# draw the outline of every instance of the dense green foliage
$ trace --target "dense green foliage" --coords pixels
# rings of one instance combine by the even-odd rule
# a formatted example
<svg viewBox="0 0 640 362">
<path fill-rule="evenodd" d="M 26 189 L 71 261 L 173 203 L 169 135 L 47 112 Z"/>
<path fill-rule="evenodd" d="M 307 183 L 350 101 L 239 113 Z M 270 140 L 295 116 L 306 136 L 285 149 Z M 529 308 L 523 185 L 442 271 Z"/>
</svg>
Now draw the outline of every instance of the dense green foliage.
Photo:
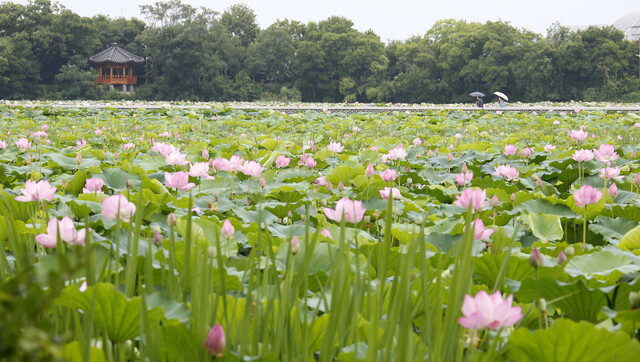
<svg viewBox="0 0 640 362">
<path fill-rule="evenodd" d="M 258 27 L 254 11 L 245 5 L 234 5 L 220 13 L 211 9 L 193 7 L 176 0 L 141 6 L 145 22 L 134 18 L 82 17 L 48 0 L 35 0 L 27 5 L 3 3 L 0 8 L 0 98 L 14 99 L 37 98 L 107 98 L 112 95 L 101 94 L 88 82 L 90 73 L 96 72 L 83 60 L 113 42 L 149 60 L 136 70 L 141 86 L 131 97 L 140 99 L 220 101 L 271 100 L 343 102 L 418 102 L 438 103 L 469 102 L 468 93 L 477 90 L 487 93 L 502 91 L 515 100 L 527 102 L 545 100 L 640 101 L 637 53 L 638 45 L 626 40 L 621 32 L 612 27 L 592 28 L 574 33 L 558 24 L 552 25 L 545 36 L 512 26 L 507 22 L 470 23 L 452 19 L 439 21 L 423 35 L 386 44 L 373 31 L 359 32 L 350 19 L 335 16 L 319 22 L 302 23 L 294 20 L 281 20 L 264 29 Z"/>
</svg>

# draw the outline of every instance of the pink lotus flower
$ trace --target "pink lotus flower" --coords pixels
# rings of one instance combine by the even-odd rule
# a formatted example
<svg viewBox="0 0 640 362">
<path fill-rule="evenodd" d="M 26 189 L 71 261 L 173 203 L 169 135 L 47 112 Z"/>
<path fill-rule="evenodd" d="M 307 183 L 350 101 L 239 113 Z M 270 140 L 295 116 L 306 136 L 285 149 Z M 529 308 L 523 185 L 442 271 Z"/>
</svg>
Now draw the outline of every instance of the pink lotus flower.
<svg viewBox="0 0 640 362">
<path fill-rule="evenodd" d="M 417 146 L 421 144 L 422 142 L 420 138 L 415 138 L 413 141 L 414 146 Z"/>
<path fill-rule="evenodd" d="M 196 183 L 189 183 L 189 176 L 185 171 L 180 171 L 173 174 L 166 172 L 164 173 L 165 179 L 165 185 L 170 188 L 175 188 L 181 191 L 186 191 L 194 187 Z"/>
<path fill-rule="evenodd" d="M 6 141 L 0 141 L 0 149 L 6 149 L 8 145 Z"/>
<path fill-rule="evenodd" d="M 583 149 L 575 151 L 572 157 L 572 159 L 573 159 L 578 162 L 583 162 L 592 160 L 594 157 L 594 153 L 590 150 Z"/>
<path fill-rule="evenodd" d="M 223 238 L 228 239 L 233 238 L 235 232 L 234 228 L 228 218 L 223 223 L 221 230 L 221 234 Z"/>
<path fill-rule="evenodd" d="M 317 162 L 310 156 L 308 156 L 303 164 L 307 167 L 311 169 L 313 169 L 317 164 Z"/>
<path fill-rule="evenodd" d="M 260 177 L 261 174 L 264 169 L 258 162 L 252 161 L 245 161 L 240 169 L 240 171 L 244 174 L 248 176 L 256 177 Z"/>
<path fill-rule="evenodd" d="M 162 142 L 154 142 L 152 147 L 151 150 L 157 152 L 164 158 L 165 158 L 170 154 L 175 151 L 179 151 L 179 149 L 176 149 L 173 145 L 164 143 Z"/>
<path fill-rule="evenodd" d="M 560 125 L 561 122 L 557 120 L 554 120 L 553 123 L 553 125 Z M 563 112 L 561 112 L 560 115 L 562 116 L 567 115 Z"/>
<path fill-rule="evenodd" d="M 126 143 L 121 146 L 123 151 L 126 151 L 135 147 L 135 144 L 133 143 Z"/>
<path fill-rule="evenodd" d="M 588 136 L 588 132 L 586 132 L 581 129 L 579 130 L 572 130 L 569 132 L 569 136 L 571 137 L 573 141 L 577 141 L 577 142 L 586 140 L 587 136 Z"/>
<path fill-rule="evenodd" d="M 517 152 L 517 148 L 515 145 L 511 144 L 506 144 L 508 145 L 505 145 L 503 153 L 508 156 L 511 155 L 515 155 Z"/>
<path fill-rule="evenodd" d="M 399 144 L 396 148 L 389 150 L 388 157 L 388 159 L 393 160 L 405 160 L 408 154 L 406 150 L 403 148 L 402 144 Z"/>
<path fill-rule="evenodd" d="M 275 163 L 277 168 L 283 168 L 288 166 L 290 162 L 290 158 L 288 158 L 283 155 L 279 155 L 276 159 Z"/>
<path fill-rule="evenodd" d="M 61 240 L 73 245 L 84 245 L 85 242 L 86 230 L 84 229 L 77 231 L 71 219 L 67 215 L 60 221 L 56 218 L 51 219 L 48 223 L 47 228 L 47 234 L 38 234 L 35 238 L 37 242 L 48 248 L 56 248 L 57 243 L 58 232 Z"/>
<path fill-rule="evenodd" d="M 117 220 L 119 214 L 120 220 L 128 223 L 135 213 L 136 209 L 135 203 L 129 202 L 125 196 L 120 194 L 121 195 L 113 195 L 103 200 L 102 205 L 103 209 L 102 214 L 105 218 Z"/>
<path fill-rule="evenodd" d="M 465 316 L 458 319 L 458 323 L 465 328 L 474 330 L 488 328 L 495 330 L 511 326 L 518 322 L 522 317 L 521 306 L 512 307 L 513 297 L 512 293 L 505 301 L 499 291 L 491 295 L 484 291 L 479 291 L 474 298 L 469 295 L 465 295 L 462 312 Z"/>
<path fill-rule="evenodd" d="M 328 208 L 323 208 L 324 213 L 326 217 L 332 220 L 340 222 L 344 219 L 347 222 L 356 223 L 360 222 L 363 218 L 366 210 L 362 205 L 362 201 L 353 201 L 347 198 L 343 198 L 337 202 L 335 210 Z"/>
<path fill-rule="evenodd" d="M 327 228 L 324 228 L 321 233 L 322 236 L 327 237 L 333 239 L 333 238 L 330 232 Z"/>
<path fill-rule="evenodd" d="M 325 176 L 320 176 L 322 177 L 319 177 L 313 181 L 313 184 L 320 186 L 328 185 L 327 184 L 327 180 L 326 182 Z"/>
<path fill-rule="evenodd" d="M 33 201 L 46 200 L 51 202 L 57 188 L 55 187 L 52 188 L 48 181 L 41 180 L 36 183 L 35 181 L 27 180 L 25 184 L 25 188 L 20 189 L 23 195 L 15 197 L 15 201 L 26 202 Z"/>
<path fill-rule="evenodd" d="M 354 133 L 357 133 L 362 130 L 358 127 L 356 126 L 354 126 L 353 125 L 352 130 Z"/>
<path fill-rule="evenodd" d="M 620 170 L 621 171 L 619 167 L 612 167 L 614 168 L 608 167 L 606 167 L 600 170 L 600 172 L 599 177 L 605 179 L 605 175 L 607 179 L 611 180 L 609 179 L 621 180 L 625 177 L 621 175 L 620 174 Z"/>
<path fill-rule="evenodd" d="M 481 219 L 476 219 L 476 220 L 472 222 L 472 224 L 474 228 L 474 238 L 478 240 L 485 240 L 487 239 L 493 234 L 494 230 L 492 229 L 485 229 L 484 224 Z"/>
<path fill-rule="evenodd" d="M 329 146 L 328 147 L 329 151 L 336 153 L 339 153 L 343 151 L 344 149 L 340 142 L 330 142 Z"/>
<path fill-rule="evenodd" d="M 208 354 L 217 358 L 222 357 L 226 346 L 226 338 L 225 333 L 219 322 L 213 327 L 210 330 L 205 340 L 204 347 Z"/>
<path fill-rule="evenodd" d="M 228 161 L 227 159 L 223 158 L 218 158 L 211 161 L 210 162 L 212 167 L 216 172 L 221 170 L 225 170 L 229 168 Z"/>
<path fill-rule="evenodd" d="M 94 177 L 90 179 L 87 179 L 85 183 L 85 187 L 83 189 L 83 193 L 103 193 L 102 188 L 104 184 L 102 179 L 97 177 Z"/>
<path fill-rule="evenodd" d="M 208 178 L 209 176 L 208 171 L 209 173 L 209 166 L 208 162 L 199 162 L 197 163 L 191 164 L 189 172 L 189 176 L 196 177 L 201 177 Z"/>
<path fill-rule="evenodd" d="M 551 144 L 546 144 L 544 147 L 544 151 L 547 152 L 551 152 L 556 149 L 556 146 L 555 146 Z"/>
<path fill-rule="evenodd" d="M 574 199 L 577 206 L 581 208 L 589 204 L 593 204 L 598 202 L 602 198 L 603 193 L 595 188 L 589 185 L 583 185 L 579 190 L 573 193 Z"/>
<path fill-rule="evenodd" d="M 506 178 L 504 179 L 508 181 L 514 180 L 517 180 L 519 175 L 519 171 L 515 168 L 511 166 L 507 165 L 497 165 L 499 166 L 494 166 L 495 171 L 493 175 Z"/>
<path fill-rule="evenodd" d="M 27 138 L 20 138 L 19 140 L 15 142 L 16 146 L 20 149 L 25 150 L 29 150 L 31 147 L 31 142 L 29 142 Z"/>
<path fill-rule="evenodd" d="M 375 175 L 375 171 L 372 163 L 369 163 L 365 170 L 365 175 L 368 177 L 373 177 Z"/>
<path fill-rule="evenodd" d="M 473 172 L 463 172 L 461 173 L 456 175 L 456 181 L 458 186 L 463 186 L 470 182 L 473 178 Z"/>
<path fill-rule="evenodd" d="M 390 193 L 393 199 L 398 200 L 402 199 L 401 193 L 400 192 L 397 188 L 393 187 L 394 188 L 389 187 L 385 187 L 384 189 L 379 191 L 380 194 L 383 199 L 388 200 Z"/>
<path fill-rule="evenodd" d="M 390 182 L 396 179 L 397 175 L 396 171 L 392 169 L 386 169 L 380 173 L 380 175 L 384 181 Z"/>
<path fill-rule="evenodd" d="M 239 171 L 242 167 L 243 162 L 245 161 L 244 158 L 240 157 L 236 155 L 232 155 L 228 162 L 226 166 L 223 170 L 230 172 L 234 172 Z"/>
<path fill-rule="evenodd" d="M 466 188 L 460 195 L 456 195 L 456 200 L 453 204 L 464 209 L 468 209 L 471 206 L 474 210 L 478 211 L 485 207 L 489 203 L 486 199 L 486 190 L 474 189 Z"/>
<path fill-rule="evenodd" d="M 614 181 L 608 190 L 609 195 L 613 197 L 613 198 L 617 197 L 618 193 L 618 188 L 615 182 Z"/>
<path fill-rule="evenodd" d="M 177 150 L 172 152 L 165 157 L 165 161 L 170 165 L 179 165 L 177 166 L 189 164 L 188 163 L 186 159 L 186 155 L 181 153 Z"/>
<path fill-rule="evenodd" d="M 523 157 L 528 158 L 531 156 L 531 152 L 532 152 L 530 148 L 529 147 L 525 147 L 522 151 L 522 153 Z"/>
<path fill-rule="evenodd" d="M 599 161 L 609 165 L 611 161 L 615 161 L 619 157 L 615 150 L 614 146 L 609 144 L 601 144 L 598 150 L 594 149 L 595 158 Z"/>
</svg>

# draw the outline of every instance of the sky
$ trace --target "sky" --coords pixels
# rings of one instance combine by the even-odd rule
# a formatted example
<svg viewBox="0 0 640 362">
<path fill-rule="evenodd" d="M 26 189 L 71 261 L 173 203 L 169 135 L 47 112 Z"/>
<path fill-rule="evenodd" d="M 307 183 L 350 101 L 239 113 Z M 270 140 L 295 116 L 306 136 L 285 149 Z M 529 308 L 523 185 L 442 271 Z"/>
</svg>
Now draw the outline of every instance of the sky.
<svg viewBox="0 0 640 362">
<path fill-rule="evenodd" d="M 355 28 L 361 31 L 372 30 L 379 35 L 382 41 L 397 40 L 405 40 L 414 35 L 422 35 L 434 25 L 436 21 L 444 19 L 460 19 L 468 22 L 505 21 L 518 28 L 524 28 L 546 36 L 546 29 L 556 21 L 565 26 L 582 25 L 611 25 L 619 18 L 629 13 L 640 11 L 640 0 L 504 0 L 493 3 L 486 1 L 458 0 L 315 0 L 182 0 L 183 3 L 198 7 L 204 6 L 221 13 L 233 4 L 244 3 L 255 12 L 260 29 L 264 29 L 279 19 L 297 20 L 306 23 L 310 21 L 321 21 L 333 15 L 343 16 L 353 21 Z M 92 16 L 98 14 L 108 15 L 112 17 L 136 17 L 144 20 L 139 11 L 139 5 L 154 4 L 155 0 L 103 0 L 99 1 L 77 0 L 60 0 L 58 2 L 81 16 Z M 26 4 L 29 0 L 13 0 L 14 3 Z"/>
</svg>

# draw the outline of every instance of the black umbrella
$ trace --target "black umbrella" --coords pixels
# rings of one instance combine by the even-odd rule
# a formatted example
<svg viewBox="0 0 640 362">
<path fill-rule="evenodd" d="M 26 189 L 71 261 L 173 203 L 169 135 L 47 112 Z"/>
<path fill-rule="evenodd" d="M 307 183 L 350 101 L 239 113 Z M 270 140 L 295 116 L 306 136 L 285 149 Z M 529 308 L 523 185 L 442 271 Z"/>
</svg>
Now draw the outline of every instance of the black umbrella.
<svg viewBox="0 0 640 362">
<path fill-rule="evenodd" d="M 484 97 L 485 95 L 484 93 L 478 92 L 473 92 L 469 94 L 469 96 L 476 97 Z"/>
</svg>

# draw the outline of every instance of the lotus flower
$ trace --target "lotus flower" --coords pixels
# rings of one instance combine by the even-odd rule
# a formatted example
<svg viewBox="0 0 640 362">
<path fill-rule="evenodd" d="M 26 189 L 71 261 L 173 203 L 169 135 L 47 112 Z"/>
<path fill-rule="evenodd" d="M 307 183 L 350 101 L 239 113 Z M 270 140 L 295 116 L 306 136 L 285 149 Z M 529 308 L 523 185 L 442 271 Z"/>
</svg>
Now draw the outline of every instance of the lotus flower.
<svg viewBox="0 0 640 362">
<path fill-rule="evenodd" d="M 165 158 L 170 154 L 175 151 L 179 151 L 179 149 L 176 149 L 173 145 L 164 143 L 162 142 L 154 142 L 152 147 L 151 150 L 157 152 L 164 158 Z"/>
<path fill-rule="evenodd" d="M 31 147 L 31 142 L 29 142 L 27 138 L 20 138 L 19 140 L 15 142 L 16 146 L 21 149 L 24 150 L 29 150 Z"/>
<path fill-rule="evenodd" d="M 507 165 L 499 165 L 494 167 L 495 171 L 493 175 L 504 177 L 505 179 L 509 181 L 513 180 L 517 180 L 519 175 L 519 171 L 515 168 L 511 166 Z"/>
<path fill-rule="evenodd" d="M 486 191 L 484 190 L 466 188 L 460 195 L 456 195 L 456 200 L 453 204 L 457 206 L 466 209 L 468 209 L 470 205 L 474 210 L 478 211 L 488 204 L 488 202 L 486 199 Z"/>
<path fill-rule="evenodd" d="M 209 176 L 208 171 L 209 173 L 209 166 L 208 162 L 200 162 L 192 164 L 191 164 L 189 172 L 189 176 L 196 177 L 203 177 L 208 178 Z"/>
<path fill-rule="evenodd" d="M 550 152 L 556 149 L 556 146 L 555 146 L 551 144 L 546 144 L 544 147 L 544 151 L 546 152 Z"/>
<path fill-rule="evenodd" d="M 508 145 L 505 145 L 503 153 L 508 156 L 511 155 L 515 155 L 517 152 L 517 148 L 515 145 L 511 144 L 506 144 Z"/>
<path fill-rule="evenodd" d="M 120 194 L 121 195 L 113 195 L 103 200 L 102 205 L 103 209 L 102 214 L 105 218 L 112 219 L 117 219 L 119 214 L 120 220 L 128 223 L 135 213 L 136 211 L 136 206 L 131 202 L 129 202 L 125 196 Z"/>
<path fill-rule="evenodd" d="M 575 151 L 572 157 L 572 159 L 573 159 L 578 162 L 584 162 L 592 160 L 594 157 L 594 153 L 590 150 L 583 149 Z"/>
<path fill-rule="evenodd" d="M 233 238 L 235 231 L 235 230 L 228 218 L 223 223 L 223 225 L 221 229 L 221 234 L 223 238 L 228 239 Z"/>
<path fill-rule="evenodd" d="M 595 154 L 595 158 L 599 161 L 609 165 L 611 161 L 615 161 L 619 157 L 615 150 L 614 146 L 609 144 L 601 144 L 598 150 L 594 149 L 593 152 Z"/>
<path fill-rule="evenodd" d="M 613 179 L 620 180 L 624 178 L 625 177 L 620 175 L 620 168 L 616 167 L 610 168 L 612 167 L 607 167 L 600 170 L 600 172 L 599 177 L 605 179 L 605 175 L 607 180 L 608 179 Z"/>
<path fill-rule="evenodd" d="M 0 141 L 0 149 L 6 149 L 8 145 L 6 141 Z"/>
<path fill-rule="evenodd" d="M 420 145 L 422 142 L 420 138 L 416 138 L 413 140 L 413 144 L 416 146 Z"/>
<path fill-rule="evenodd" d="M 574 192 L 573 196 L 577 206 L 581 208 L 589 204 L 593 204 L 598 202 L 601 198 L 603 194 L 602 192 L 589 185 L 583 185 L 578 191 Z"/>
<path fill-rule="evenodd" d="M 480 291 L 474 298 L 469 295 L 465 295 L 462 312 L 465 316 L 458 319 L 458 323 L 466 328 L 475 330 L 487 328 L 494 330 L 512 326 L 522 318 L 521 306 L 512 307 L 513 295 L 511 294 L 505 301 L 499 291 L 491 295 L 484 291 Z"/>
<path fill-rule="evenodd" d="M 476 220 L 472 222 L 472 224 L 474 228 L 474 238 L 478 240 L 485 240 L 487 239 L 493 234 L 494 230 L 492 229 L 485 229 L 484 224 L 481 219 L 476 219 Z"/>
<path fill-rule="evenodd" d="M 229 162 L 227 159 L 223 158 L 218 158 L 211 161 L 211 165 L 212 167 L 216 172 L 221 170 L 225 170 L 229 168 L 228 164 Z"/>
<path fill-rule="evenodd" d="M 375 175 L 375 171 L 372 164 L 370 162 L 365 169 L 365 174 L 367 177 L 371 177 Z"/>
<path fill-rule="evenodd" d="M 401 193 L 400 192 L 397 188 L 393 187 L 394 188 L 389 187 L 385 187 L 384 189 L 379 191 L 380 194 L 383 199 L 387 200 L 391 194 L 392 199 L 398 200 L 402 199 Z"/>
<path fill-rule="evenodd" d="M 366 210 L 362 205 L 362 201 L 353 201 L 347 198 L 343 198 L 337 202 L 335 210 L 328 208 L 322 208 L 327 218 L 338 222 L 342 221 L 343 217 L 346 222 L 356 223 L 360 222 L 363 218 Z"/>
<path fill-rule="evenodd" d="M 186 191 L 194 187 L 196 183 L 189 183 L 189 176 L 185 171 L 180 171 L 173 174 L 166 172 L 164 173 L 165 179 L 165 185 L 170 188 L 175 188 L 181 191 Z"/>
<path fill-rule="evenodd" d="M 51 201 L 53 200 L 53 197 L 57 188 L 55 187 L 51 187 L 48 181 L 41 180 L 36 183 L 35 181 L 27 180 L 25 184 L 25 188 L 20 189 L 23 195 L 15 197 L 16 201 L 24 202 L 44 200 Z"/>
<path fill-rule="evenodd" d="M 245 161 L 240 169 L 240 171 L 244 174 L 248 176 L 256 177 L 260 177 L 261 174 L 264 169 L 258 162 L 252 161 Z"/>
<path fill-rule="evenodd" d="M 102 188 L 104 184 L 103 180 L 102 179 L 97 177 L 94 177 L 90 179 L 87 179 L 85 183 L 85 187 L 83 189 L 83 193 L 103 193 Z"/>
<path fill-rule="evenodd" d="M 181 153 L 177 150 L 170 153 L 165 157 L 165 161 L 170 165 L 179 165 L 177 166 L 189 164 L 188 163 L 186 159 L 186 155 Z"/>
<path fill-rule="evenodd" d="M 338 153 L 342 152 L 344 149 L 340 142 L 335 142 L 331 141 L 328 147 L 328 148 L 331 152 Z"/>
<path fill-rule="evenodd" d="M 392 169 L 386 169 L 380 173 L 380 175 L 384 181 L 390 182 L 396 179 L 397 175 L 396 171 Z"/>
<path fill-rule="evenodd" d="M 208 354 L 215 357 L 223 357 L 223 353 L 226 345 L 226 338 L 225 333 L 221 325 L 219 323 L 210 329 L 210 330 L 205 340 L 204 347 Z"/>
<path fill-rule="evenodd" d="M 70 244 L 83 245 L 85 242 L 86 230 L 84 229 L 77 231 L 71 219 L 66 215 L 60 222 L 56 217 L 50 220 L 47 226 L 47 234 L 40 234 L 35 237 L 36 241 L 47 248 L 56 248 L 57 243 L 58 232 L 61 240 Z"/>
<path fill-rule="evenodd" d="M 277 168 L 283 168 L 288 166 L 290 162 L 290 158 L 288 158 L 283 155 L 279 155 L 276 159 L 275 163 Z"/>
<path fill-rule="evenodd" d="M 588 132 L 586 132 L 581 129 L 579 130 L 571 130 L 569 133 L 569 135 L 572 139 L 573 140 L 577 142 L 586 140 L 587 136 L 588 136 Z"/>
<path fill-rule="evenodd" d="M 456 175 L 456 182 L 458 186 L 463 186 L 470 182 L 473 178 L 473 172 L 463 172 L 461 173 Z"/>
<path fill-rule="evenodd" d="M 388 159 L 393 160 L 403 160 L 407 157 L 408 153 L 403 147 L 400 143 L 396 148 L 389 150 L 388 157 Z"/>
<path fill-rule="evenodd" d="M 222 170 L 224 170 L 230 172 L 235 172 L 240 170 L 245 159 L 236 155 L 232 155 L 228 162 Z"/>
</svg>

